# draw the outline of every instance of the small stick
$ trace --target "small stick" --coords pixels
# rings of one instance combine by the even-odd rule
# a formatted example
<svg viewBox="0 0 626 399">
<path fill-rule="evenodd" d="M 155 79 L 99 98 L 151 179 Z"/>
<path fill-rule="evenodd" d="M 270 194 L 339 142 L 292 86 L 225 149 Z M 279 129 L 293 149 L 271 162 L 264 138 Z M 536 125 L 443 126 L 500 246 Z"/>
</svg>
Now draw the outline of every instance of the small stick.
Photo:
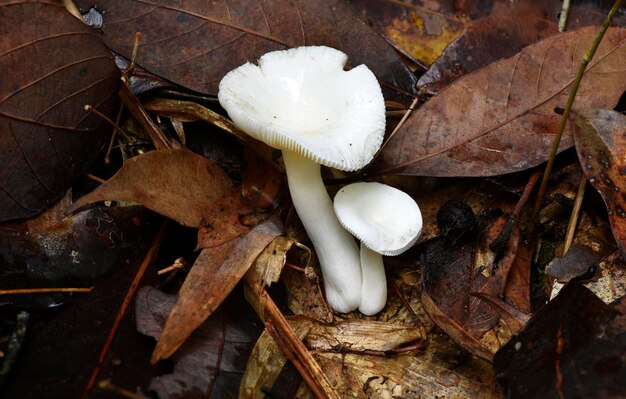
<svg viewBox="0 0 626 399">
<path fill-rule="evenodd" d="M 98 376 L 121 323 L 142 279 L 145 272 L 155 256 L 163 240 L 167 230 L 166 228 L 168 224 L 166 219 L 162 224 L 149 249 L 133 280 L 121 305 L 115 320 L 110 330 L 106 341 L 100 353 L 97 363 L 81 397 L 87 399 L 95 384 Z"/>
<path fill-rule="evenodd" d="M 171 271 L 182 269 L 184 268 L 184 263 L 183 263 L 181 258 L 177 258 L 172 265 L 169 266 L 158 271 L 157 274 L 160 275 L 167 273 Z"/>
<path fill-rule="evenodd" d="M 132 73 L 134 69 L 136 64 L 136 60 L 138 52 L 139 44 L 140 41 L 142 36 L 141 32 L 136 32 L 134 36 L 133 50 L 132 51 L 130 63 L 128 70 L 126 72 L 127 75 Z"/>
<path fill-rule="evenodd" d="M 104 120 L 116 129 L 120 131 L 123 130 L 117 124 L 105 115 L 88 104 L 84 104 L 84 110 L 93 113 L 99 117 Z"/>
<path fill-rule="evenodd" d="M 285 318 L 265 289 L 263 289 L 260 300 L 263 300 L 265 313 L 272 325 L 281 335 L 279 339 L 286 345 L 288 349 L 285 353 L 290 359 L 291 355 L 297 357 L 297 362 L 293 364 L 298 368 L 297 363 L 301 363 L 303 372 L 302 376 L 309 385 L 318 398 L 327 399 L 339 399 L 338 395 L 331 386 L 318 362 L 316 361 Z"/>
<path fill-rule="evenodd" d="M 12 289 L 0 290 L 0 295 L 30 294 L 53 293 L 87 293 L 91 292 L 93 288 L 33 288 L 31 289 Z"/>
<path fill-rule="evenodd" d="M 114 127 L 111 136 L 104 159 L 104 164 L 109 164 L 110 162 L 110 155 L 114 144 L 117 137 L 117 133 L 118 131 L 117 127 Z M 116 122 L 115 126 L 118 126 L 121 119 L 122 111 L 123 111 L 123 107 L 120 103 L 116 117 Z"/>
<path fill-rule="evenodd" d="M 559 145 L 575 98 L 583 76 L 587 66 L 593 58 L 598 47 L 606 31 L 623 3 L 623 0 L 616 0 L 602 25 L 598 34 L 586 52 L 580 65 L 575 79 L 572 85 L 567 102 L 558 127 L 549 159 L 548 159 L 534 207 L 528 230 L 530 238 L 534 231 L 535 220 L 539 212 L 547 186 Z"/>
<path fill-rule="evenodd" d="M 102 390 L 111 392 L 116 394 L 122 397 L 134 399 L 146 399 L 146 397 L 137 394 L 129 390 L 113 385 L 110 380 L 100 380 L 98 383 L 98 388 Z"/>
<path fill-rule="evenodd" d="M 571 246 L 573 241 L 580 214 L 582 204 L 587 181 L 587 177 L 583 174 L 581 178 L 569 222 L 567 229 L 566 235 L 562 252 L 561 257 L 564 257 L 567 252 Z"/>
<path fill-rule="evenodd" d="M 558 31 L 563 33 L 566 29 L 569 13 L 570 6 L 571 4 L 571 0 L 563 0 L 563 3 L 561 12 L 559 18 L 558 27 Z"/>
<path fill-rule="evenodd" d="M 84 176 L 98 183 L 102 184 L 106 182 L 106 180 L 92 174 L 88 173 L 84 173 Z"/>
</svg>

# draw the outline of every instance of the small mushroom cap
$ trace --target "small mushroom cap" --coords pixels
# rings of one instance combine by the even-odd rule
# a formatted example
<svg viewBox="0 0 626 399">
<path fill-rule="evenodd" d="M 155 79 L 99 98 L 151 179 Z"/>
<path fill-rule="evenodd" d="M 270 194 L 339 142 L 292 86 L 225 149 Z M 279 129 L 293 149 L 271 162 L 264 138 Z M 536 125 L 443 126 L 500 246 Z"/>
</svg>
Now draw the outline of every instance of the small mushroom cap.
<svg viewBox="0 0 626 399">
<path fill-rule="evenodd" d="M 322 46 L 308 46 L 267 53 L 259 59 L 258 65 L 247 63 L 229 72 L 220 82 L 218 97 L 220 103 L 237 126 L 251 136 L 275 148 L 296 152 L 318 163 L 335 168 L 348 171 L 360 169 L 370 162 L 382 143 L 385 127 L 385 106 L 381 89 L 373 73 L 364 64 L 347 71 L 342 70 L 348 57 L 339 50 Z"/>
<path fill-rule="evenodd" d="M 362 244 L 374 251 L 387 256 L 393 256 L 398 255 L 411 247 L 416 241 L 422 231 L 422 215 L 416 202 L 408 195 L 402 191 L 387 185 L 379 183 L 367 183 L 363 182 L 351 184 L 342 188 L 336 195 L 334 199 L 334 208 L 342 226 L 360 240 Z"/>
</svg>

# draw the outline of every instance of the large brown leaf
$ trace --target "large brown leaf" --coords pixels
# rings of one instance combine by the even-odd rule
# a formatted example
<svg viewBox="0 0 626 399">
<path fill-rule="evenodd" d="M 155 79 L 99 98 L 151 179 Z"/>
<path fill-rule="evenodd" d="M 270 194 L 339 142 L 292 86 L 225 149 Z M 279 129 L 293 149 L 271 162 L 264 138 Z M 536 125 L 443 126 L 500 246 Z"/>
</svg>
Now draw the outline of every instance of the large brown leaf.
<svg viewBox="0 0 626 399">
<path fill-rule="evenodd" d="M 575 122 L 574 135 L 576 148 L 581 166 L 589 181 L 600 193 L 603 198 L 609 213 L 609 219 L 615 239 L 622 254 L 626 257 L 626 160 L 624 156 L 626 149 L 626 116 L 618 112 L 610 110 L 580 110 L 573 113 Z"/>
<path fill-rule="evenodd" d="M 58 1 L 3 1 L 0 5 L 0 178 L 0 221 L 34 215 L 55 199 L 63 195 L 74 177 L 95 158 L 102 141 L 105 125 L 101 119 L 82 108 L 87 103 L 108 115 L 114 109 L 119 83 L 119 72 L 110 53 L 95 33 L 66 11 Z"/>
<path fill-rule="evenodd" d="M 495 63 L 459 79 L 417 110 L 387 143 L 373 168 L 374 173 L 393 172 L 400 174 L 444 176 L 487 176 L 508 173 L 532 167 L 546 160 L 556 132 L 560 117 L 553 108 L 564 105 L 572 82 L 585 51 L 597 33 L 597 28 L 589 27 L 565 34 L 553 36 L 526 48 L 515 56 Z M 580 107 L 613 108 L 626 88 L 624 73 L 626 62 L 626 29 L 614 27 L 608 30 L 580 87 L 575 105 Z M 569 127 L 559 148 L 564 149 L 573 145 Z"/>
<path fill-rule="evenodd" d="M 129 2 L 124 0 L 81 0 L 76 2 L 84 11 L 95 5 L 104 13 L 104 39 L 110 47 L 128 57 L 133 47 L 133 38 L 136 31 L 142 32 L 142 41 L 137 60 L 138 64 L 150 71 L 188 88 L 210 94 L 216 94 L 219 82 L 226 72 L 248 61 L 254 61 L 266 52 L 305 45 L 325 45 L 337 48 L 347 53 L 353 65 L 366 64 L 384 84 L 402 92 L 414 93 L 415 78 L 389 44 L 355 16 L 350 8 L 342 0 L 300 1 L 267 0 L 258 2 L 239 0 L 226 2 L 145 0 Z"/>
</svg>

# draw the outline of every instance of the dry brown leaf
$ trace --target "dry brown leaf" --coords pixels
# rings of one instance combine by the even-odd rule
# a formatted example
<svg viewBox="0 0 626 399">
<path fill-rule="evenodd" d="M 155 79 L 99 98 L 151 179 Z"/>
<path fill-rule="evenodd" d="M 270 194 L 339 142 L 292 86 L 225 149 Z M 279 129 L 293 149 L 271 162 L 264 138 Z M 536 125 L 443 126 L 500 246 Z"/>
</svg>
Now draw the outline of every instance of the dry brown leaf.
<svg viewBox="0 0 626 399">
<path fill-rule="evenodd" d="M 402 348 L 411 345 L 414 351 L 417 342 L 426 339 L 426 329 L 409 325 L 395 324 L 383 321 L 351 319 L 330 324 L 316 322 L 312 325 L 304 340 L 305 343 L 310 350 L 349 352 L 359 352 L 363 353 L 372 352 L 390 355 Z"/>
<path fill-rule="evenodd" d="M 134 201 L 165 216 L 169 217 L 186 226 L 199 227 L 203 221 L 204 225 L 210 224 L 218 235 L 221 241 L 211 243 L 214 247 L 248 231 L 248 227 L 241 225 L 238 219 L 238 214 L 250 212 L 250 208 L 244 205 L 240 195 L 227 175 L 213 162 L 186 149 L 174 150 L 152 151 L 128 160 L 120 170 L 109 180 L 90 193 L 76 201 L 68 213 L 95 202 L 107 200 Z"/>
<path fill-rule="evenodd" d="M 592 186 L 599 191 L 607 207 L 614 237 L 622 254 L 626 257 L 626 160 L 624 156 L 626 149 L 626 116 L 618 112 L 610 110 L 578 110 L 572 114 L 575 122 L 574 137 L 579 160 L 582 168 Z"/>
<path fill-rule="evenodd" d="M 504 174 L 529 168 L 546 160 L 561 117 L 553 111 L 556 106 L 564 106 L 569 89 L 585 51 L 597 33 L 597 28 L 591 27 L 564 34 L 552 36 L 526 48 L 513 57 L 497 62 L 457 80 L 413 113 L 386 145 L 370 171 L 374 173 L 392 173 L 415 175 L 450 176 L 486 176 Z M 612 108 L 626 89 L 626 81 L 623 77 L 626 63 L 626 28 L 613 27 L 608 30 L 581 84 L 576 100 L 576 107 Z M 573 144 L 568 128 L 559 148 L 564 149 Z"/>
<path fill-rule="evenodd" d="M 257 226 L 245 236 L 228 242 L 219 247 L 203 250 L 190 271 L 179 293 L 179 298 L 168 318 L 153 354 L 151 362 L 155 363 L 172 355 L 189 336 L 219 305 L 233 289 L 266 246 L 277 236 L 282 233 L 282 226 L 276 218 L 272 218 Z"/>
</svg>

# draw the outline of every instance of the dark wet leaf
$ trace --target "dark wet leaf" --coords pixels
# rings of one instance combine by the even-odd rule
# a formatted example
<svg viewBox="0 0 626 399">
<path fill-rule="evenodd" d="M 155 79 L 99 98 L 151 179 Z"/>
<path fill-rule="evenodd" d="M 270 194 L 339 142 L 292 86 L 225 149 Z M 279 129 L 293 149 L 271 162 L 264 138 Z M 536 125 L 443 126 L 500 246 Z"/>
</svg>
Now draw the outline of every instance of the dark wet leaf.
<svg viewBox="0 0 626 399">
<path fill-rule="evenodd" d="M 58 313 L 55 317 L 42 319 L 41 313 L 29 326 L 30 332 L 19 358 L 4 389 L 0 391 L 0 396 L 4 398 L 43 399 L 74 398 L 80 397 L 97 362 L 98 357 L 129 286 L 140 264 L 150 240 L 150 233 L 147 233 L 142 241 L 127 250 L 113 269 L 89 294 L 75 294 L 75 302 Z M 147 386 L 154 369 L 147 367 L 151 346 L 137 334 L 131 314 L 126 315 L 114 345 L 108 355 L 104 366 L 108 371 L 102 374 L 100 378 L 110 378 L 114 381 L 125 381 L 124 387 L 133 390 L 138 386 Z M 143 283 L 151 283 L 150 276 L 156 277 L 156 273 L 149 273 Z M 118 361 L 118 366 L 111 365 Z M 152 233 L 156 231 L 153 225 Z M 99 397 L 94 392 L 93 397 Z"/>
<path fill-rule="evenodd" d="M 592 186 L 598 190 L 603 198 L 609 213 L 609 219 L 615 239 L 622 254 L 626 256 L 626 160 L 624 156 L 626 149 L 626 116 L 618 112 L 610 110 L 582 110 L 574 112 L 573 116 L 575 123 L 574 138 L 579 159 L 582 168 Z"/>
<path fill-rule="evenodd" d="M 64 286 L 71 287 L 90 287 L 113 266 L 124 249 L 137 243 L 141 235 L 145 235 L 152 219 L 144 209 L 138 206 L 97 207 L 63 218 L 70 201 L 69 193 L 62 200 L 35 218 L 19 223 L 5 223 L 0 226 L 0 287 L 7 289 L 43 288 Z M 0 297 L 0 302 L 31 308 L 58 306 L 72 299 L 72 294 L 13 295 Z"/>
<path fill-rule="evenodd" d="M 60 1 L 43 1 L 3 2 L 0 6 L 0 70 L 3 76 L 0 80 L 0 193 L 0 220 L 32 216 L 65 193 L 73 178 L 82 172 L 96 157 L 106 132 L 111 130 L 102 119 L 84 110 L 83 105 L 88 104 L 110 116 L 115 110 L 120 75 L 111 54 L 94 32 L 66 11 Z"/>
<path fill-rule="evenodd" d="M 610 305 L 606 304 L 587 289 L 577 284 L 570 284 L 563 289 L 558 296 L 533 316 L 527 325 L 496 354 L 494 364 L 499 379 L 507 391 L 506 396 L 512 398 L 566 398 L 583 397 L 614 398 L 626 396 L 626 366 L 626 301 L 623 297 Z"/>
<path fill-rule="evenodd" d="M 515 225 L 500 254 L 493 252 L 489 247 L 505 230 L 508 217 L 500 213 L 493 217 L 482 215 L 480 224 L 486 226 L 477 233 L 455 236 L 455 241 L 449 242 L 442 238 L 429 242 L 423 268 L 423 288 L 421 296 L 424 309 L 438 326 L 463 347 L 478 356 L 490 360 L 503 341 L 513 332 L 517 331 L 526 319 L 520 309 L 529 310 L 529 294 L 530 258 L 527 246 L 520 238 L 519 226 Z M 459 201 L 442 208 L 443 213 L 449 212 L 451 217 L 438 216 L 441 231 L 450 230 L 446 223 L 456 226 L 456 219 L 452 217 L 458 210 L 462 210 L 463 217 L 470 220 L 466 215 L 472 209 L 459 206 Z M 506 285 L 510 279 L 516 286 L 514 290 Z M 504 301 L 508 301 L 520 307 L 516 307 Z M 470 226 L 474 225 L 476 221 L 471 221 Z"/>
<path fill-rule="evenodd" d="M 76 2 L 81 9 L 86 10 L 93 6 L 104 12 L 104 39 L 111 48 L 129 57 L 133 44 L 134 33 L 139 30 L 142 34 L 142 41 L 137 60 L 138 64 L 150 71 L 190 89 L 209 94 L 216 94 L 219 82 L 226 72 L 248 61 L 254 61 L 266 52 L 305 45 L 327 45 L 341 50 L 349 55 L 352 65 L 366 64 L 392 91 L 414 93 L 415 78 L 389 44 L 356 17 L 352 11 L 342 0 L 327 0 L 311 2 L 268 0 L 260 2 L 237 1 L 224 3 L 187 2 L 174 4 L 164 0 L 127 2 L 123 0 L 81 0 Z"/>
<path fill-rule="evenodd" d="M 235 302 L 231 301 L 226 303 L 194 332 L 180 349 L 172 358 L 175 364 L 173 372 L 155 378 L 150 382 L 149 390 L 156 392 L 160 398 L 176 399 L 213 398 L 218 399 L 235 397 L 245 369 L 247 358 L 262 327 L 256 316 L 249 307 L 233 306 Z M 167 294 L 150 287 L 144 287 L 138 291 L 136 299 L 136 309 L 137 329 L 142 333 L 158 339 L 162 331 L 167 317 L 176 302 L 176 296 Z"/>
<path fill-rule="evenodd" d="M 492 64 L 457 80 L 413 113 L 386 145 L 370 171 L 374 173 L 392 173 L 412 175 L 449 176 L 489 176 L 523 170 L 539 164 L 547 159 L 560 118 L 554 111 L 555 106 L 564 106 L 571 83 L 587 48 L 597 33 L 597 28 L 584 28 L 570 33 L 554 36 L 527 47 L 515 56 Z M 623 77 L 626 63 L 626 29 L 615 27 L 608 30 L 579 89 L 576 101 L 578 107 L 614 107 L 626 88 L 626 81 Z M 573 142 L 568 128 L 559 148 L 566 149 Z"/>
</svg>

